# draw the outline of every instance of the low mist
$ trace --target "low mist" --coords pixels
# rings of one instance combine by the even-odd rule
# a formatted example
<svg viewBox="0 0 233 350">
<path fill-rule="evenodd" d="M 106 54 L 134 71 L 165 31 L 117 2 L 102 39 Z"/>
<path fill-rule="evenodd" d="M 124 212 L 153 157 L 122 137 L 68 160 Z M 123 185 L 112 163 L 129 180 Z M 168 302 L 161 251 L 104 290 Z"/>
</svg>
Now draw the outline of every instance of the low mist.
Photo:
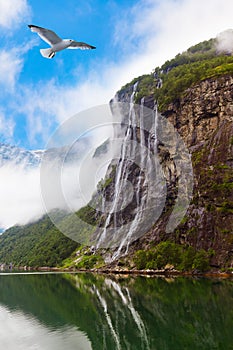
<svg viewBox="0 0 233 350">
<path fill-rule="evenodd" d="M 41 165 L 39 163 L 33 166 L 30 163 L 30 157 L 21 159 L 19 163 L 16 162 L 14 155 L 0 166 L 0 229 L 3 230 L 16 225 L 23 225 L 35 221 L 45 214 L 55 209 L 59 209 L 74 212 L 87 204 L 90 200 L 96 188 L 98 181 L 105 176 L 105 172 L 112 157 L 111 153 L 101 154 L 101 151 L 98 157 L 94 156 L 96 151 L 111 133 L 112 127 L 102 127 L 101 132 L 97 129 L 77 141 L 67 146 L 51 148 L 43 153 Z"/>
<path fill-rule="evenodd" d="M 26 169 L 22 166 L 16 165 L 12 163 L 8 163 L 10 164 L 4 165 L 0 168 L 0 192 L 1 196 L 0 207 L 0 225 L 1 229 L 5 229 L 11 226 L 19 224 L 25 224 L 42 216 L 45 212 L 41 199 L 40 188 L 40 172 L 39 168 Z"/>
<path fill-rule="evenodd" d="M 233 30 L 231 29 L 225 31 L 220 33 L 217 37 L 217 51 L 219 52 L 223 52 L 231 54 L 233 51 Z"/>
</svg>

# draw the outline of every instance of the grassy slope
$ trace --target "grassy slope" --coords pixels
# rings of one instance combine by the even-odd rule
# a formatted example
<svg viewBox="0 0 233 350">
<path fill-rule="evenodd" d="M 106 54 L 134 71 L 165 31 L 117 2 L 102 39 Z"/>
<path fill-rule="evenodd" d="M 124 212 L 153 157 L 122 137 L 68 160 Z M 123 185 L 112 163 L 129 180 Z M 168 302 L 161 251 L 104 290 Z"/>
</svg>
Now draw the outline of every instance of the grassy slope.
<svg viewBox="0 0 233 350">
<path fill-rule="evenodd" d="M 0 236 L 0 262 L 9 263 L 22 266 L 24 265 L 37 266 L 55 266 L 61 263 L 62 260 L 66 258 L 77 248 L 78 244 L 64 236 L 64 235 L 57 230 L 51 222 L 48 216 L 46 216 L 34 223 L 23 226 L 16 226 L 9 229 Z"/>
<path fill-rule="evenodd" d="M 215 47 L 215 40 L 211 38 L 211 40 L 200 43 L 192 47 L 185 52 L 177 55 L 174 59 L 166 62 L 160 67 L 155 68 L 153 73 L 136 78 L 130 83 L 124 86 L 121 91 L 128 89 L 134 83 L 138 80 L 138 91 L 135 98 L 135 103 L 140 103 L 141 98 L 145 96 L 153 96 L 158 101 L 159 111 L 165 111 L 169 103 L 173 102 L 182 96 L 188 88 L 201 81 L 213 77 L 215 77 L 233 73 L 233 56 L 222 53 L 217 53 Z M 156 88 L 160 79 L 162 79 L 162 88 Z"/>
</svg>

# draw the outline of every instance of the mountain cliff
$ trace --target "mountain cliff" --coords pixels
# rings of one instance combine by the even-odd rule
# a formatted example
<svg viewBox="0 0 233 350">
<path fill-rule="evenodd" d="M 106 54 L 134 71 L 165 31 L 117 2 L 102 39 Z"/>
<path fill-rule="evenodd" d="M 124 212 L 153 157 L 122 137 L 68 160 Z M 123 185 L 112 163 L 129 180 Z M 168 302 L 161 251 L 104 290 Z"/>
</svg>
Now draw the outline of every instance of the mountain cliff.
<svg viewBox="0 0 233 350">
<path fill-rule="evenodd" d="M 133 268 L 163 268 L 167 266 L 183 270 L 229 269 L 233 267 L 233 101 L 233 56 L 228 52 L 217 52 L 215 38 L 192 47 L 147 75 L 136 78 L 121 89 L 110 103 L 114 115 L 116 108 L 120 108 L 121 122 L 115 128 L 115 138 L 122 138 L 119 156 L 111 162 L 104 180 L 99 186 L 91 204 L 80 211 L 81 219 L 92 224 L 91 235 L 96 245 L 92 250 L 81 247 L 71 262 L 72 266 L 88 268 L 108 264 L 112 267 L 121 266 Z M 90 206 L 101 197 L 102 211 L 95 210 Z"/>
<path fill-rule="evenodd" d="M 173 124 L 187 146 L 192 158 L 193 176 L 193 195 L 188 210 L 180 223 L 173 232 L 166 232 L 166 226 L 177 196 L 177 185 L 179 176 L 174 159 L 168 147 L 158 142 L 158 156 L 161 162 L 168 186 L 166 204 L 162 214 L 154 226 L 147 233 L 131 246 L 131 253 L 137 249 L 146 249 L 163 241 L 171 241 L 179 244 L 193 247 L 197 250 L 203 249 L 210 252 L 211 256 L 210 262 L 213 267 L 231 267 L 233 262 L 233 170 L 233 77 L 229 74 L 205 79 L 185 90 L 183 96 L 168 104 L 162 113 L 165 118 Z M 144 97 L 144 105 L 150 108 L 155 108 L 154 95 Z M 118 92 L 118 100 L 125 100 L 126 90 Z M 132 86 L 128 91 L 132 93 Z"/>
<path fill-rule="evenodd" d="M 157 262 L 157 247 L 164 243 L 171 249 L 182 249 L 180 260 L 189 251 L 194 255 L 199 252 L 213 268 L 231 268 L 233 264 L 233 168 L 233 56 L 228 54 L 216 52 L 215 39 L 197 45 L 158 68 L 151 74 L 137 78 L 117 92 L 112 104 L 116 101 L 129 104 L 133 102 L 140 106 L 133 111 L 122 112 L 122 125 L 127 125 L 123 132 L 125 136 L 124 141 L 129 150 L 127 154 L 137 154 L 138 150 L 132 140 L 139 144 L 146 143 L 149 151 L 158 157 L 166 184 L 166 198 L 161 215 L 152 222 L 148 216 L 148 212 L 144 211 L 145 225 L 149 221 L 152 225 L 143 235 L 136 233 L 140 227 L 139 212 L 145 210 L 142 204 L 150 185 L 149 181 L 142 180 L 142 172 L 124 156 L 122 150 L 120 159 L 115 170 L 108 175 L 114 179 L 104 190 L 103 195 L 107 199 L 116 197 L 116 192 L 120 190 L 116 188 L 116 178 L 124 175 L 133 185 L 140 198 L 138 204 L 136 196 L 123 212 L 116 214 L 110 213 L 107 225 L 105 220 L 105 228 L 116 227 L 118 222 L 125 226 L 128 222 L 130 227 L 125 230 L 126 238 L 124 242 L 125 250 L 121 244 L 115 257 L 121 258 L 121 264 L 127 264 L 127 260 L 134 256 L 136 251 L 141 250 L 144 261 L 140 266 L 144 268 L 149 267 L 157 268 L 169 264 L 179 266 L 174 260 L 167 258 L 162 265 Z M 182 187 L 180 180 L 185 171 L 191 171 L 191 168 L 179 167 L 178 157 L 183 164 L 190 162 L 187 155 L 179 150 L 177 139 L 167 132 L 161 131 L 160 121 L 156 115 L 157 108 L 161 113 L 161 117 L 167 128 L 172 125 L 184 142 L 191 157 L 193 184 L 189 186 L 192 191 L 187 208 L 177 205 L 179 198 L 179 191 L 184 193 L 187 189 L 187 183 Z M 171 219 L 171 215 L 177 215 L 178 219 L 172 230 L 167 229 Z M 145 126 L 149 113 L 155 115 L 156 121 L 149 126 Z M 146 162 L 147 171 L 151 171 L 151 164 Z M 160 189 L 155 195 L 159 196 L 164 189 Z M 142 114 L 142 107 L 148 110 Z M 126 133 L 131 129 L 129 137 Z M 122 202 L 122 196 L 117 199 Z M 149 135 L 145 136 L 145 129 Z M 179 217 L 179 210 L 183 214 Z M 133 261 L 137 261 L 137 254 Z M 127 253 L 127 258 L 122 257 Z M 158 205 L 157 210 L 162 209 Z M 141 157 L 146 158 L 144 153 Z"/>
</svg>

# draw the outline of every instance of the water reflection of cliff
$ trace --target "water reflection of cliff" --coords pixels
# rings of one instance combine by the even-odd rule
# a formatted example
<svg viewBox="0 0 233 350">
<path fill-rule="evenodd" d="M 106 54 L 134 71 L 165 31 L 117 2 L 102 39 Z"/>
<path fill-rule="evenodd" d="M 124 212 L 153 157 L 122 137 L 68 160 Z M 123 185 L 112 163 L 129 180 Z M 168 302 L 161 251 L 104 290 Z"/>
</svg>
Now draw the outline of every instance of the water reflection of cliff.
<svg viewBox="0 0 233 350">
<path fill-rule="evenodd" d="M 121 350 L 128 349 L 140 350 L 147 349 L 151 350 L 162 349 L 230 349 L 232 341 L 233 313 L 233 283 L 229 281 L 222 281 L 186 279 L 181 278 L 167 280 L 163 279 L 139 277 L 131 278 L 113 278 L 88 274 L 43 274 L 41 275 L 16 275 L 0 276 L 0 304 L 11 311 L 20 311 L 35 318 L 50 330 L 58 330 L 67 327 L 72 328 L 76 327 L 85 334 L 90 341 L 93 349 Z"/>
</svg>

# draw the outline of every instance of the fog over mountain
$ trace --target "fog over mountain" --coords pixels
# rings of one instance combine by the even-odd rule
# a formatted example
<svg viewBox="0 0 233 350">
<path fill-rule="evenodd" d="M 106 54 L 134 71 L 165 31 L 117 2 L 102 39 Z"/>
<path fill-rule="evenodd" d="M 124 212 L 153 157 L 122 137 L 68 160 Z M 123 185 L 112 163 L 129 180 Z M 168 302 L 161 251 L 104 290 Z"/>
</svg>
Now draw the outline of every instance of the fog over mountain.
<svg viewBox="0 0 233 350">
<path fill-rule="evenodd" d="M 40 167 L 44 156 L 48 162 L 48 175 L 52 180 L 56 173 L 61 173 L 61 181 L 63 181 L 62 188 L 68 202 L 74 209 L 78 209 L 81 205 L 79 198 L 75 198 L 77 182 L 76 179 L 79 169 L 81 157 L 84 153 L 85 149 L 92 149 L 90 139 L 85 138 L 71 146 L 67 146 L 56 148 L 52 148 L 46 151 L 42 150 L 36 150 L 30 151 L 10 145 L 1 143 L 0 146 L 0 191 L 1 195 L 0 210 L 0 229 L 3 230 L 14 225 L 21 225 L 26 224 L 39 218 L 49 210 L 59 207 L 59 202 L 52 203 L 52 207 L 46 208 L 43 203 L 41 192 L 41 180 Z M 56 188 L 53 190 L 56 192 Z"/>
</svg>

